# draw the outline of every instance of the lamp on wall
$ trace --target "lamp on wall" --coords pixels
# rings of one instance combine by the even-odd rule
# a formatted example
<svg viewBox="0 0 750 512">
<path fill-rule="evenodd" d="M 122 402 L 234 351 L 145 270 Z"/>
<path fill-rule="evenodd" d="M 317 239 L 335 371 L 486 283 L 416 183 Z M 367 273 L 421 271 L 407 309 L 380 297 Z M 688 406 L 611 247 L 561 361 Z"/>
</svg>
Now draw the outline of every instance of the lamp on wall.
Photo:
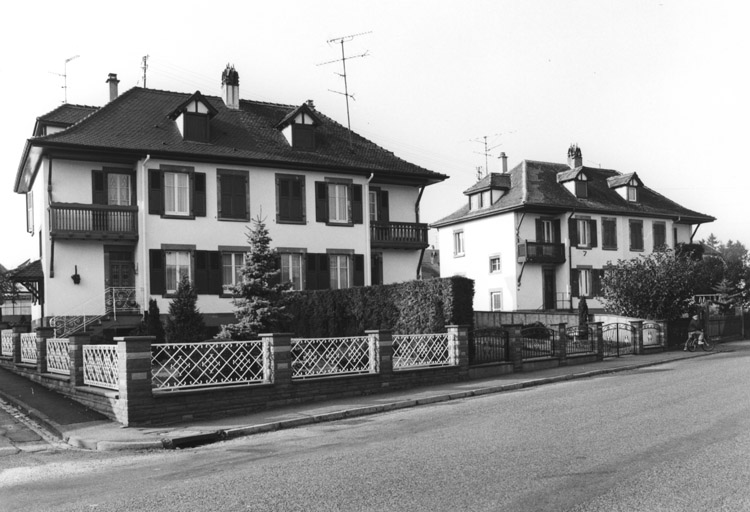
<svg viewBox="0 0 750 512">
<path fill-rule="evenodd" d="M 81 278 L 81 277 L 78 273 L 77 268 L 77 264 L 75 267 L 75 272 L 71 277 L 75 285 L 76 285 L 80 284 Z"/>
</svg>

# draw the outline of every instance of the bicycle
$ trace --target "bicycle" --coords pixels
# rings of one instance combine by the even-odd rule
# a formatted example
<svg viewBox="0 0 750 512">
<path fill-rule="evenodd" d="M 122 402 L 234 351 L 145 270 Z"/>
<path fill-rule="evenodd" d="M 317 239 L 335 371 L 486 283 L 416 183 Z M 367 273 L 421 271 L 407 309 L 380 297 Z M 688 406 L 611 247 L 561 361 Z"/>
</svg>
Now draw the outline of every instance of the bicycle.
<svg viewBox="0 0 750 512">
<path fill-rule="evenodd" d="M 697 332 L 690 333 L 686 342 L 686 347 L 688 351 L 693 352 L 696 350 L 699 345 L 703 348 L 704 351 L 712 351 L 715 345 L 711 338 L 704 334 L 703 339 L 703 343 L 699 344 L 698 341 L 699 336 L 698 336 Z"/>
</svg>

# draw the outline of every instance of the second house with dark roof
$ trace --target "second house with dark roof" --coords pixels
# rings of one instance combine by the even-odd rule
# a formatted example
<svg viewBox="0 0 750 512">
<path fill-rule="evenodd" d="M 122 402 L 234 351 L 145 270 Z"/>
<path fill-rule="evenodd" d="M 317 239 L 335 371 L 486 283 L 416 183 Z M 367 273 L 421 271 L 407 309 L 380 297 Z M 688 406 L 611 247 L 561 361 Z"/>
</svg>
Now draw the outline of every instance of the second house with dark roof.
<svg viewBox="0 0 750 512">
<path fill-rule="evenodd" d="M 461 275 L 475 280 L 474 309 L 478 311 L 561 310 L 577 308 L 580 298 L 585 297 L 590 308 L 602 308 L 600 279 L 606 264 L 690 243 L 699 225 L 716 220 L 710 216 L 683 207 L 647 187 L 636 173 L 623 174 L 616 171 L 583 166 L 581 148 L 572 145 L 568 152 L 568 165 L 525 160 L 508 172 L 506 160 L 502 154 L 504 173 L 491 173 L 463 193 L 467 196 L 465 207 L 430 225 L 438 230 L 441 276 Z"/>
<path fill-rule="evenodd" d="M 211 326 L 234 321 L 230 289 L 240 278 L 248 224 L 255 218 L 264 219 L 281 261 L 282 278 L 296 289 L 322 289 L 397 282 L 416 278 L 427 246 L 427 225 L 419 221 L 419 205 L 426 186 L 445 180 L 446 176 L 407 162 L 320 113 L 310 101 L 297 106 L 240 100 L 239 74 L 229 65 L 222 75 L 223 97 L 134 88 L 118 96 L 116 75 L 109 76 L 110 100 L 103 108 L 65 105 L 38 119 L 32 138 L 27 141 L 16 176 L 15 191 L 27 197 L 27 230 L 39 240 L 40 278 L 40 297 L 32 312 L 34 326 L 53 324 L 61 337 L 102 317 L 122 319 L 125 312 L 141 313 L 154 298 L 164 314 L 183 274 L 193 281 L 199 297 L 198 306 Z"/>
</svg>

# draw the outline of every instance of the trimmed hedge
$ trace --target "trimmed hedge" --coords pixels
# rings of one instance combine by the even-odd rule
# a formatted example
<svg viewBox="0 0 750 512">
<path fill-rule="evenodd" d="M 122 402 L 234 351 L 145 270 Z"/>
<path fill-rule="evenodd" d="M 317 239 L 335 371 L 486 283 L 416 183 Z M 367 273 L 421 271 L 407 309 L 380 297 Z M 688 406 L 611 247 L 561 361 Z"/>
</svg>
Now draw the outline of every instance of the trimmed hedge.
<svg viewBox="0 0 750 512">
<path fill-rule="evenodd" d="M 351 288 L 339 290 L 322 290 L 290 292 L 286 311 L 289 316 L 282 329 L 301 337 L 338 337 L 362 335 L 366 330 L 389 329 L 398 334 L 411 334 L 445 332 L 445 325 L 473 325 L 473 308 L 474 282 L 464 277 L 455 276 L 448 278 L 410 281 L 396 284 Z"/>
</svg>

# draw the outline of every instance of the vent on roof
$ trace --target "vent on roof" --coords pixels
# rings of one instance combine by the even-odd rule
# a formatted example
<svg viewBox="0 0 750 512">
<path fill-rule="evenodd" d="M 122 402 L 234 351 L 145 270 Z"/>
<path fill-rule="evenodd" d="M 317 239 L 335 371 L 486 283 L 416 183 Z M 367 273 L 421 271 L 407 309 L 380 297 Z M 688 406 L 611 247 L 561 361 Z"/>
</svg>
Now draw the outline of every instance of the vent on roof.
<svg viewBox="0 0 750 512">
<path fill-rule="evenodd" d="M 118 85 L 120 81 L 117 78 L 117 74 L 113 73 L 109 73 L 107 81 L 106 81 L 109 85 L 109 96 L 110 96 L 109 100 L 112 101 L 118 97 Z"/>
</svg>

